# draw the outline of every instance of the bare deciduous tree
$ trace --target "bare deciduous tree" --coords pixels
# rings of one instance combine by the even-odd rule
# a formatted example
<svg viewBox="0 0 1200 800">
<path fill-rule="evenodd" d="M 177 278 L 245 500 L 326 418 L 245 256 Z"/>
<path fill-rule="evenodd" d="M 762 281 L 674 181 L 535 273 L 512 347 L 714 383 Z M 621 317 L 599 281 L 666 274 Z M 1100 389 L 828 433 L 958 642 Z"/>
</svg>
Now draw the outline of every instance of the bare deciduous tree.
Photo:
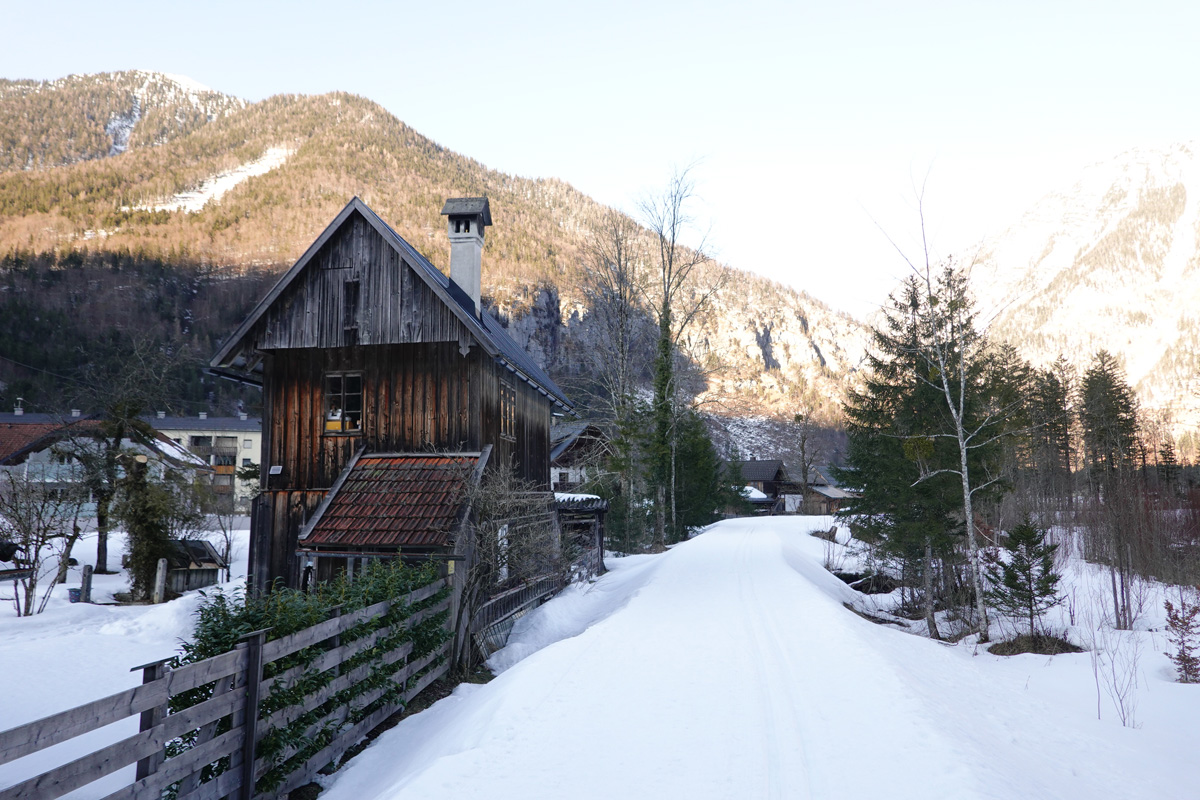
<svg viewBox="0 0 1200 800">
<path fill-rule="evenodd" d="M 706 285 L 698 285 L 697 279 L 703 267 L 711 262 L 705 237 L 701 235 L 692 247 L 682 241 L 694 223 L 689 207 L 694 197 L 694 184 L 687 169 L 676 171 L 661 194 L 646 198 L 641 204 L 641 212 L 645 225 L 651 232 L 656 259 L 650 304 L 658 327 L 657 350 L 655 360 L 652 409 L 653 423 L 650 452 L 651 478 L 655 493 L 655 517 L 654 548 L 661 551 L 665 546 L 668 508 L 674 517 L 676 454 L 674 433 L 679 414 L 676 361 L 680 337 L 706 307 L 724 283 L 726 273 L 722 270 L 711 276 Z"/>
<path fill-rule="evenodd" d="M 59 577 L 58 560 L 65 540 L 73 531 L 81 499 L 79 494 L 51 479 L 50 475 L 27 469 L 0 471 L 0 538 L 16 545 L 18 549 L 11 560 L 16 568 L 26 571 L 24 577 L 17 578 L 13 601 L 18 616 L 30 616 L 41 611 Z M 52 575 L 51 579 L 35 611 L 40 580 Z"/>
</svg>

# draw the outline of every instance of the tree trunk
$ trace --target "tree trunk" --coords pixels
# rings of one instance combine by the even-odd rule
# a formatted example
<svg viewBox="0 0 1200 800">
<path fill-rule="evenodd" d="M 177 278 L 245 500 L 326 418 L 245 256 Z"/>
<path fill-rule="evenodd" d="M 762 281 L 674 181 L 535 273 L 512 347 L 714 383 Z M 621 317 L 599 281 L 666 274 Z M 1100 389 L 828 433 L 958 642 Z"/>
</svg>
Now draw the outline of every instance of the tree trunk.
<svg viewBox="0 0 1200 800">
<path fill-rule="evenodd" d="M 96 574 L 109 574 L 108 565 L 108 535 L 110 527 L 110 514 L 111 494 L 105 492 L 96 494 L 97 546 L 97 553 L 95 569 Z"/>
<path fill-rule="evenodd" d="M 656 487 L 655 530 L 654 540 L 652 548 L 652 552 L 663 552 L 665 548 L 666 501 L 665 494 L 665 488 L 661 483 Z"/>
<path fill-rule="evenodd" d="M 960 474 L 964 498 L 964 510 L 968 540 L 968 555 L 972 585 L 979 622 L 980 642 L 990 642 L 988 619 L 983 594 L 980 573 L 978 542 L 974 524 L 972 496 L 970 484 L 967 459 L 968 453 L 964 430 L 960 419 L 956 419 L 956 425 L 960 456 Z"/>
<path fill-rule="evenodd" d="M 927 537 L 925 544 L 923 567 L 924 613 L 930 638 L 937 640 L 941 639 L 936 623 L 934 612 L 933 576 L 932 575 L 933 567 L 932 546 L 931 542 Z"/>
</svg>

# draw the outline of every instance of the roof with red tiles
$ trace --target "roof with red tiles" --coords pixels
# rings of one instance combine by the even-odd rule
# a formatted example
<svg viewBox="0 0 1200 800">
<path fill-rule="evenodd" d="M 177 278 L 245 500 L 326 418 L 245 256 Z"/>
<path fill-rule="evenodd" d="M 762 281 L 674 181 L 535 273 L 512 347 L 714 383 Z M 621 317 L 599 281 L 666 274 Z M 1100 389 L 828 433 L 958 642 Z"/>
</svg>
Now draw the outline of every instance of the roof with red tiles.
<svg viewBox="0 0 1200 800">
<path fill-rule="evenodd" d="M 60 431 L 61 425 L 50 423 L 5 423 L 0 425 L 0 464 L 5 464 L 11 459 L 37 448 L 38 443 Z"/>
<path fill-rule="evenodd" d="M 419 548 L 447 547 L 452 544 L 452 536 L 466 497 L 466 491 L 480 460 L 480 455 L 420 455 L 382 456 L 364 455 L 351 465 L 339 485 L 335 485 L 299 545 L 302 549 Z"/>
</svg>

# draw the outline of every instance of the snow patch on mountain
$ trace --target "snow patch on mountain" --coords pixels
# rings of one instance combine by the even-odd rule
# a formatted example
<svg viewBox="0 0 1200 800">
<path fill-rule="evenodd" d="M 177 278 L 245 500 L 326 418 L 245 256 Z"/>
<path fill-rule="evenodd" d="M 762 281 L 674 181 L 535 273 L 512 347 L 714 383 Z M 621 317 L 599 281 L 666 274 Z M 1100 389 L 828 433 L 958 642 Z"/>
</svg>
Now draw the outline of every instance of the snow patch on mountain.
<svg viewBox="0 0 1200 800">
<path fill-rule="evenodd" d="M 190 213 L 198 212 L 210 201 L 219 201 L 221 197 L 238 185 L 251 178 L 265 174 L 283 165 L 295 151 L 284 147 L 269 147 L 260 158 L 243 164 L 232 170 L 209 177 L 195 189 L 179 193 L 165 203 L 140 208 L 156 211 L 182 211 Z"/>
</svg>

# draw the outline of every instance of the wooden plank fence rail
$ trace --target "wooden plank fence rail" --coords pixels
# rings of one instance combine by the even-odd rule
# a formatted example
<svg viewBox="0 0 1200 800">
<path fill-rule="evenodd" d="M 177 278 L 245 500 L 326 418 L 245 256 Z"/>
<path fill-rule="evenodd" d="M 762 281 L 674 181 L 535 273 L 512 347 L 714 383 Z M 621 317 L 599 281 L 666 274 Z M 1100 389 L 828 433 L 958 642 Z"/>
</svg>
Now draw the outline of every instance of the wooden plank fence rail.
<svg viewBox="0 0 1200 800">
<path fill-rule="evenodd" d="M 476 611 L 471 620 L 471 632 L 477 634 L 527 608 L 539 604 L 562 589 L 564 582 L 559 575 L 545 575 L 495 596 Z"/>
<path fill-rule="evenodd" d="M 163 661 L 143 666 L 144 684 L 0 733 L 0 764 L 9 763 L 121 720 L 138 716 L 141 731 L 41 774 L 0 789 L 0 800 L 50 800 L 132 765 L 137 766 L 133 782 L 107 795 L 104 800 L 156 800 L 174 783 L 178 800 L 213 800 L 255 797 L 254 784 L 278 764 L 303 752 L 300 745 L 289 746 L 269 759 L 258 757 L 257 748 L 272 730 L 293 723 L 383 669 L 390 683 L 353 697 L 353 709 L 367 709 L 399 685 L 398 696 L 351 725 L 354 710 L 342 703 L 306 726 L 305 739 L 330 727 L 343 728 L 332 742 L 286 775 L 281 786 L 263 796 L 279 796 L 312 780 L 318 770 L 339 758 L 373 728 L 408 703 L 448 669 L 449 642 L 420 658 L 411 659 L 413 643 L 407 642 L 345 672 L 342 665 L 389 638 L 449 609 L 449 598 L 359 638 L 343 643 L 343 635 L 357 625 L 388 613 L 398 603 L 402 608 L 428 600 L 447 586 L 443 578 L 399 598 L 350 612 L 335 608 L 327 620 L 278 640 L 266 641 L 266 630 L 251 634 L 231 652 L 172 670 Z M 300 679 L 327 672 L 332 679 L 300 701 L 263 717 L 259 709 L 272 692 L 287 689 Z M 264 680 L 263 673 L 271 663 L 313 646 L 324 651 L 306 665 L 294 666 Z M 172 697 L 208 685 L 213 695 L 194 705 L 169 714 Z M 167 758 L 168 743 L 194 733 L 193 746 Z M 227 757 L 226 771 L 202 783 L 204 769 Z"/>
</svg>

